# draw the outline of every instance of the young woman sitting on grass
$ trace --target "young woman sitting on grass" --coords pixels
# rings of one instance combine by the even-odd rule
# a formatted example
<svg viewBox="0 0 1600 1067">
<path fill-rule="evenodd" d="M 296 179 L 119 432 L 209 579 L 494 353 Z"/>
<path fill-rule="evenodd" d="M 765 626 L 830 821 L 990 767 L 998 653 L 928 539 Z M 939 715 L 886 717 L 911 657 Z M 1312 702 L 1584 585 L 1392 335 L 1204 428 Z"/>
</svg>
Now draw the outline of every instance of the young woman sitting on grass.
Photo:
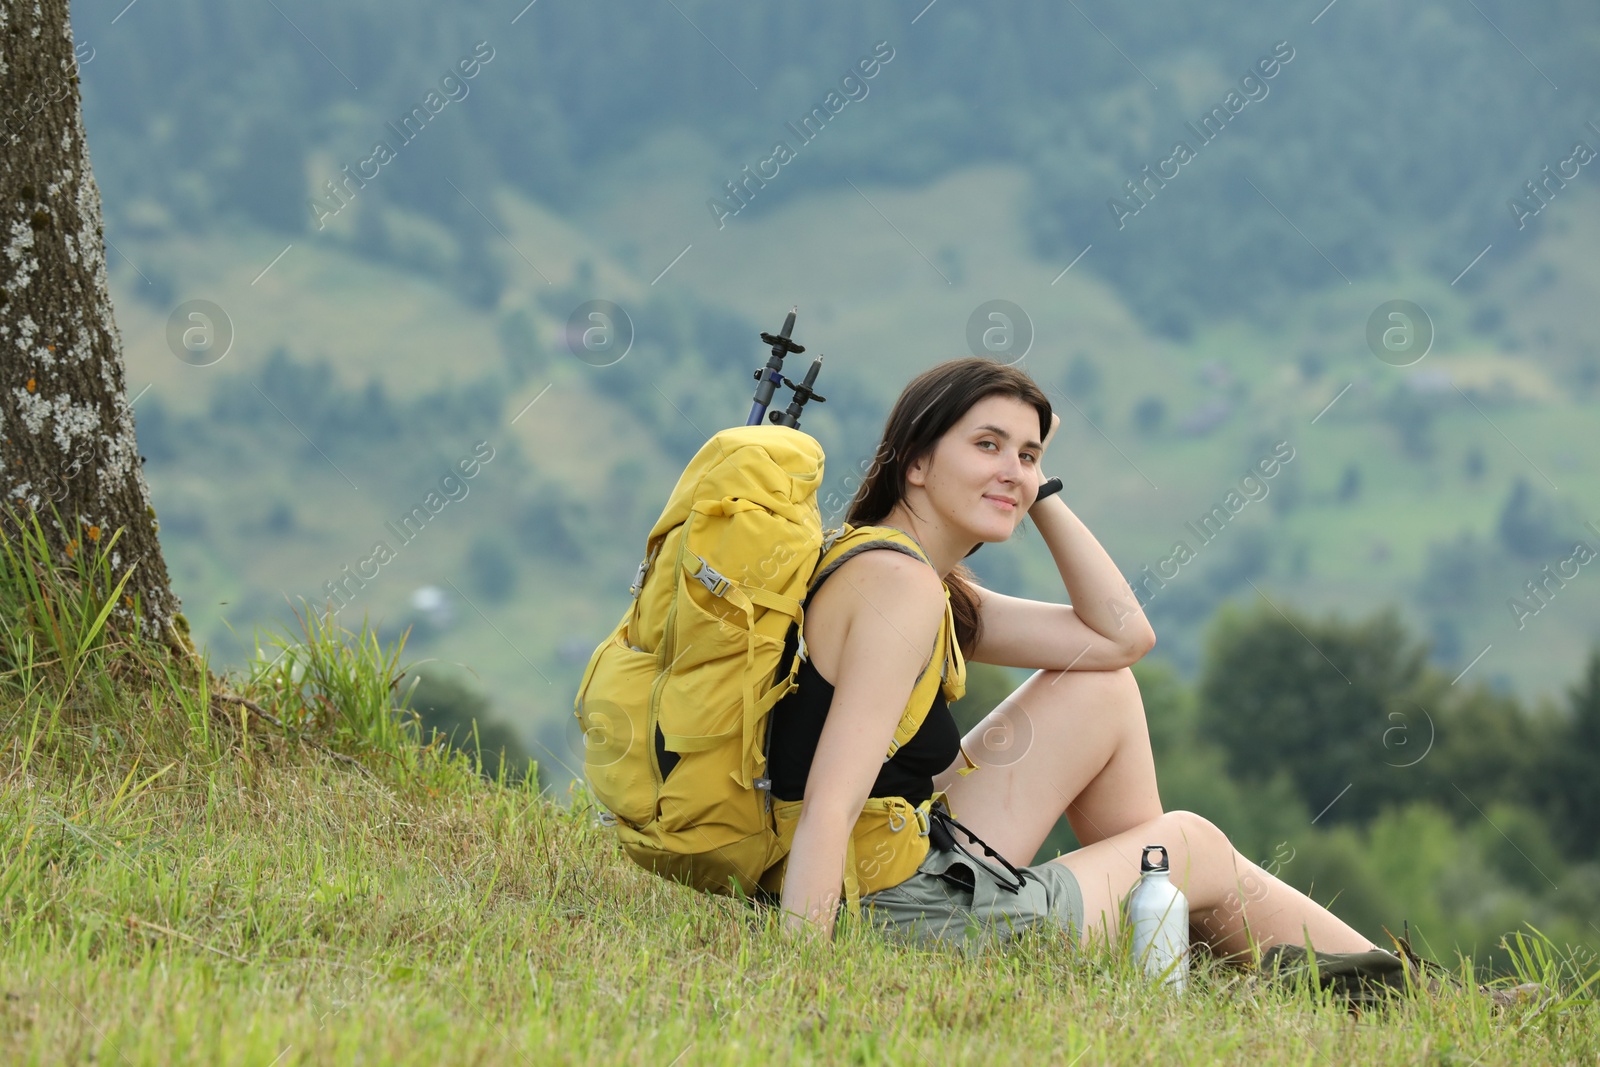
<svg viewBox="0 0 1600 1067">
<path fill-rule="evenodd" d="M 871 550 L 849 557 L 814 591 L 805 613 L 800 687 L 774 708 L 770 771 L 776 800 L 804 800 L 784 875 L 780 902 L 791 927 L 831 932 L 840 903 L 848 837 L 869 796 L 902 796 L 915 806 L 943 790 L 955 817 L 1021 873 L 1022 888 L 1002 865 L 934 846 L 915 874 L 898 884 L 861 895 L 864 916 L 913 937 L 961 940 L 970 925 L 1000 934 L 1055 922 L 1084 944 L 1119 930 L 1120 903 L 1139 878 L 1142 846 L 1156 842 L 1169 849 L 1172 881 L 1188 896 L 1192 936 L 1223 957 L 1247 960 L 1252 949 L 1287 943 L 1341 954 L 1376 949 L 1366 937 L 1238 852 L 1223 831 L 1193 812 L 1162 810 L 1141 695 L 1129 666 L 1150 651 L 1156 637 L 1114 562 L 1060 494 L 1035 501 L 1046 475 L 1045 450 L 1059 423 L 1044 393 L 1024 371 L 981 358 L 946 361 L 909 383 L 889 417 L 874 467 L 854 496 L 847 522 L 897 528 L 914 540 L 932 565 L 899 551 Z M 962 739 L 943 699 L 938 695 L 918 734 L 889 760 L 883 758 L 945 617 L 947 590 L 961 651 L 968 660 L 1037 671 Z M 1004 596 L 978 586 L 961 561 L 983 544 L 1008 541 L 1026 514 L 1031 516 L 1059 568 L 1070 605 Z M 1083 848 L 1032 866 L 1043 841 L 1064 811 Z"/>
</svg>

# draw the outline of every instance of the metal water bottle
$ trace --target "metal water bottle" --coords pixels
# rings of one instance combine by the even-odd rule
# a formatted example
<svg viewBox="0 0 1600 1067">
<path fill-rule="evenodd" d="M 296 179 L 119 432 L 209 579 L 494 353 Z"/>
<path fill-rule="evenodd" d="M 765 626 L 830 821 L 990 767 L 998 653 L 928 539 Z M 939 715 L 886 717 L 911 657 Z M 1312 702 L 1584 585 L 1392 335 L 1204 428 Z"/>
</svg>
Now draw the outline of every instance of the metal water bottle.
<svg viewBox="0 0 1600 1067">
<path fill-rule="evenodd" d="M 1146 974 L 1153 978 L 1165 974 L 1165 984 L 1176 993 L 1182 993 L 1186 983 L 1189 947 L 1188 905 L 1184 894 L 1170 882 L 1168 853 L 1164 845 L 1144 846 L 1141 861 L 1141 879 L 1130 895 L 1127 907 L 1127 919 L 1132 932 L 1132 948 L 1135 959 L 1141 962 Z M 1153 863 L 1150 856 L 1157 851 L 1161 854 L 1160 863 Z"/>
</svg>

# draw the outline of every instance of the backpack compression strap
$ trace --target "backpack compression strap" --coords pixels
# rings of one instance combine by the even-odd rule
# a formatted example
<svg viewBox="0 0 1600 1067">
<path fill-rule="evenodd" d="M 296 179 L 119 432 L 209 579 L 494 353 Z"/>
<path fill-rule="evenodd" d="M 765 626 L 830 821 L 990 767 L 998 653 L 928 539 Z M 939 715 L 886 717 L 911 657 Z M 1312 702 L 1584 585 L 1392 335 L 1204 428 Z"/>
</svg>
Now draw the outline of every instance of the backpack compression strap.
<svg viewBox="0 0 1600 1067">
<path fill-rule="evenodd" d="M 799 619 L 802 610 L 800 601 L 754 585 L 743 586 L 723 579 L 706 585 L 715 595 L 744 613 L 747 638 L 745 668 L 740 675 L 743 715 L 739 725 L 728 731 L 712 735 L 697 736 L 663 733 L 663 741 L 670 751 L 684 753 L 711 749 L 733 737 L 742 735 L 744 756 L 736 779 L 743 788 L 752 788 L 759 771 L 757 760 L 761 755 L 761 746 L 753 741 L 761 722 L 782 694 L 781 685 L 764 695 L 758 695 L 756 684 L 762 680 L 757 658 L 763 639 L 754 626 L 756 605 Z M 690 555 L 683 566 L 686 581 L 696 580 L 706 569 L 703 559 Z"/>
</svg>

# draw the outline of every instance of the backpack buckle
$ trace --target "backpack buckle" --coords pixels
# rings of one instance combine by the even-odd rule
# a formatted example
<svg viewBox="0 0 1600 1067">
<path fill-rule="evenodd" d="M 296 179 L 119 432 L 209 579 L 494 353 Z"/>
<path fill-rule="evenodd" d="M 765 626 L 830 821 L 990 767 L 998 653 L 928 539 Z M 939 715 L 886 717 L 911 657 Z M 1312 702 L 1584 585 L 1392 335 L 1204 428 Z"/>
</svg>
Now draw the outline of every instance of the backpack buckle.
<svg viewBox="0 0 1600 1067">
<path fill-rule="evenodd" d="M 597 821 L 600 826 L 613 827 L 617 825 L 617 818 L 613 813 L 607 810 L 602 809 L 597 812 Z"/>
<path fill-rule="evenodd" d="M 649 564 L 649 559 L 640 562 L 635 577 L 629 588 L 630 594 L 633 599 L 637 599 L 640 594 Z"/>
<path fill-rule="evenodd" d="M 708 565 L 704 559 L 696 556 L 701 568 L 689 578 L 700 581 L 714 596 L 722 597 L 732 583 L 725 577 Z"/>
</svg>

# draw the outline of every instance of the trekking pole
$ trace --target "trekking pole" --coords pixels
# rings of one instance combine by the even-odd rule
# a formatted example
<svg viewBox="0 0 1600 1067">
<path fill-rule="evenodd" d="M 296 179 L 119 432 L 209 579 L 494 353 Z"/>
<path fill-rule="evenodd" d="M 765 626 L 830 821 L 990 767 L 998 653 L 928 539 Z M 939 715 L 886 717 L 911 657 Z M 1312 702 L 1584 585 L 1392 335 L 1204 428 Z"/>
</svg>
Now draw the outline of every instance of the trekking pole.
<svg viewBox="0 0 1600 1067">
<path fill-rule="evenodd" d="M 787 354 L 805 352 L 804 347 L 790 340 L 798 308 L 793 306 L 788 314 L 780 333 L 776 335 L 765 332 L 760 333 L 760 338 L 771 346 L 770 355 L 766 366 L 754 372 L 754 377 L 759 383 L 755 392 L 753 405 L 745 426 L 761 425 L 765 418 L 775 390 L 784 380 L 782 373 L 782 361 Z"/>
<path fill-rule="evenodd" d="M 783 381 L 794 393 L 794 397 L 788 407 L 787 412 L 772 412 L 769 416 L 770 421 L 776 424 L 798 429 L 801 410 L 808 401 L 826 402 L 826 398 L 815 392 L 813 387 L 822 365 L 822 355 L 818 355 L 809 368 L 803 381 L 797 384 L 784 376 Z"/>
</svg>

